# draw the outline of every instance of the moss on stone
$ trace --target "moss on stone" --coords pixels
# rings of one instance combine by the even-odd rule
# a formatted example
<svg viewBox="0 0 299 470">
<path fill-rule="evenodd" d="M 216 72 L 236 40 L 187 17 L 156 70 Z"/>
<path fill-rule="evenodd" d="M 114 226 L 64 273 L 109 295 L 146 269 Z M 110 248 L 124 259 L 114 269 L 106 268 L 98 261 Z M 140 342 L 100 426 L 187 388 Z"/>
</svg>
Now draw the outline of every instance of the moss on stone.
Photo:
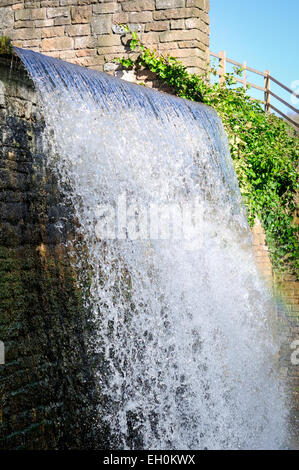
<svg viewBox="0 0 299 470">
<path fill-rule="evenodd" d="M 0 36 L 0 55 L 12 55 L 13 51 L 10 38 L 9 38 L 5 36 Z"/>
</svg>

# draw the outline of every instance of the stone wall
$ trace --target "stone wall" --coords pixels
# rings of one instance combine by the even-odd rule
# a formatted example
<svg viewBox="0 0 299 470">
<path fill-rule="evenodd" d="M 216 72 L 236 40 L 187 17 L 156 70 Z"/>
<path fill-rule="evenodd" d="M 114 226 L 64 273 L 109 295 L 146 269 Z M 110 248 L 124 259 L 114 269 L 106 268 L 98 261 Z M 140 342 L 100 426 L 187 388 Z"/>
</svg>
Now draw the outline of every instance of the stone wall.
<svg viewBox="0 0 299 470">
<path fill-rule="evenodd" d="M 200 73 L 206 70 L 209 44 L 209 0 L 39 0 L 1 0 L 0 15 L 0 35 L 10 36 L 14 45 L 27 48 L 85 66 L 109 72 L 114 71 L 115 65 L 112 61 L 114 57 L 126 55 L 128 51 L 128 36 L 124 32 L 123 24 L 129 25 L 131 30 L 139 31 L 142 42 L 164 54 L 169 53 L 183 62 L 191 71 Z"/>
<path fill-rule="evenodd" d="M 87 315 L 82 307 L 82 293 L 76 286 L 76 273 L 71 263 L 71 252 L 65 248 L 65 242 L 72 239 L 74 228 L 73 212 L 62 192 L 58 189 L 55 177 L 47 165 L 47 155 L 43 151 L 41 137 L 44 124 L 37 105 L 35 91 L 20 63 L 14 58 L 1 56 L 0 61 L 0 338 L 5 344 L 5 365 L 0 365 L 0 449 L 54 449 L 95 447 L 98 439 L 102 447 L 105 442 L 99 428 L 94 435 L 91 424 L 95 415 L 93 407 L 96 390 L 91 362 L 87 350 L 87 338 L 89 334 Z M 58 229 L 56 224 L 64 219 L 64 225 Z"/>
</svg>

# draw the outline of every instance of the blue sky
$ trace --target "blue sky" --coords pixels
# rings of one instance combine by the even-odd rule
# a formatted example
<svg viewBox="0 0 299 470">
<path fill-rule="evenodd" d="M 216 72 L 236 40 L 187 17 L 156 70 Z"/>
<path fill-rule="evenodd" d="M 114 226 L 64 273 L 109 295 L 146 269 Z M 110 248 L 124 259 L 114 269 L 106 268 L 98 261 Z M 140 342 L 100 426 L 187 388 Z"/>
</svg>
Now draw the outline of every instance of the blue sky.
<svg viewBox="0 0 299 470">
<path fill-rule="evenodd" d="M 268 69 L 273 76 L 290 88 L 293 81 L 298 80 L 297 89 L 299 95 L 299 0 L 210 0 L 210 26 L 211 30 L 210 45 L 210 50 L 217 53 L 221 50 L 225 50 L 228 57 L 240 62 L 246 61 L 249 66 L 262 71 Z M 271 89 L 290 103 L 290 95 L 271 83 Z M 252 80 L 259 85 L 263 86 L 263 79 L 255 75 L 248 74 L 248 79 Z M 262 99 L 262 92 L 249 92 L 256 97 Z M 299 102 L 292 104 L 299 109 Z M 281 109 L 286 110 L 280 104 Z M 274 106 L 278 103 L 273 101 Z"/>
</svg>

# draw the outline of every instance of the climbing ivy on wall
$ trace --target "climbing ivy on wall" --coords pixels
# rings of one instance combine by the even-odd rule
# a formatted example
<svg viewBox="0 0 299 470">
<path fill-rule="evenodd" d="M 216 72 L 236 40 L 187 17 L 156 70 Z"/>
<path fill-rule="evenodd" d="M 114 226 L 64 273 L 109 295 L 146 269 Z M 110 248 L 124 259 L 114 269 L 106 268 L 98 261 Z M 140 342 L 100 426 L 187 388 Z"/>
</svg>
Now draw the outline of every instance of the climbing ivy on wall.
<svg viewBox="0 0 299 470">
<path fill-rule="evenodd" d="M 264 228 L 271 258 L 277 272 L 285 271 L 298 272 L 298 229 L 294 223 L 295 197 L 298 186 L 296 169 L 299 150 L 299 140 L 291 126 L 277 116 L 265 114 L 259 102 L 251 100 L 242 87 L 233 87 L 236 83 L 233 74 L 227 74 L 223 83 L 211 84 L 207 76 L 190 74 L 182 63 L 172 57 L 159 55 L 156 50 L 152 51 L 143 45 L 134 31 L 130 41 L 130 49 L 135 52 L 132 57 L 114 59 L 127 69 L 145 68 L 155 73 L 162 83 L 170 85 L 177 96 L 194 101 L 200 101 L 214 108 L 220 116 L 227 134 L 231 153 L 248 217 L 249 222 L 252 227 L 256 216 L 260 219 Z M 208 73 L 217 73 L 213 68 Z M 240 74 L 242 70 L 234 70 Z"/>
</svg>

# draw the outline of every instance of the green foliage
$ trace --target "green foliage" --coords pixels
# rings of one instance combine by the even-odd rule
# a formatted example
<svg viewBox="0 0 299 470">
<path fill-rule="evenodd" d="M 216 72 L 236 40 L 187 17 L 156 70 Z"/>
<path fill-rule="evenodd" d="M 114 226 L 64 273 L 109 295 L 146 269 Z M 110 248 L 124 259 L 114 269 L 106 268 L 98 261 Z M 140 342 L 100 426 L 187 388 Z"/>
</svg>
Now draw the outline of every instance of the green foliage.
<svg viewBox="0 0 299 470">
<path fill-rule="evenodd" d="M 0 55 L 11 55 L 12 53 L 12 49 L 11 42 L 9 38 L 5 36 L 0 36 Z"/>
<path fill-rule="evenodd" d="M 290 270 L 294 272 L 298 266 L 298 230 L 294 224 L 295 196 L 298 186 L 296 170 L 299 146 L 299 141 L 292 127 L 276 116 L 265 114 L 259 101 L 250 99 L 243 88 L 233 86 L 237 83 L 232 74 L 225 75 L 223 83 L 211 84 L 208 75 L 202 76 L 190 74 L 182 63 L 170 56 L 160 56 L 156 50 L 151 51 L 140 42 L 136 33 L 132 33 L 130 49 L 139 53 L 136 59 L 127 58 L 115 59 L 124 67 L 129 69 L 144 67 L 155 73 L 163 83 L 171 86 L 178 97 L 202 102 L 214 108 L 221 118 L 229 140 L 230 150 L 248 216 L 249 223 L 253 226 L 256 216 L 261 220 L 265 231 L 270 254 L 276 271 Z M 216 74 L 215 69 L 211 68 L 208 73 Z M 237 68 L 234 73 L 241 74 L 242 70 Z"/>
</svg>

